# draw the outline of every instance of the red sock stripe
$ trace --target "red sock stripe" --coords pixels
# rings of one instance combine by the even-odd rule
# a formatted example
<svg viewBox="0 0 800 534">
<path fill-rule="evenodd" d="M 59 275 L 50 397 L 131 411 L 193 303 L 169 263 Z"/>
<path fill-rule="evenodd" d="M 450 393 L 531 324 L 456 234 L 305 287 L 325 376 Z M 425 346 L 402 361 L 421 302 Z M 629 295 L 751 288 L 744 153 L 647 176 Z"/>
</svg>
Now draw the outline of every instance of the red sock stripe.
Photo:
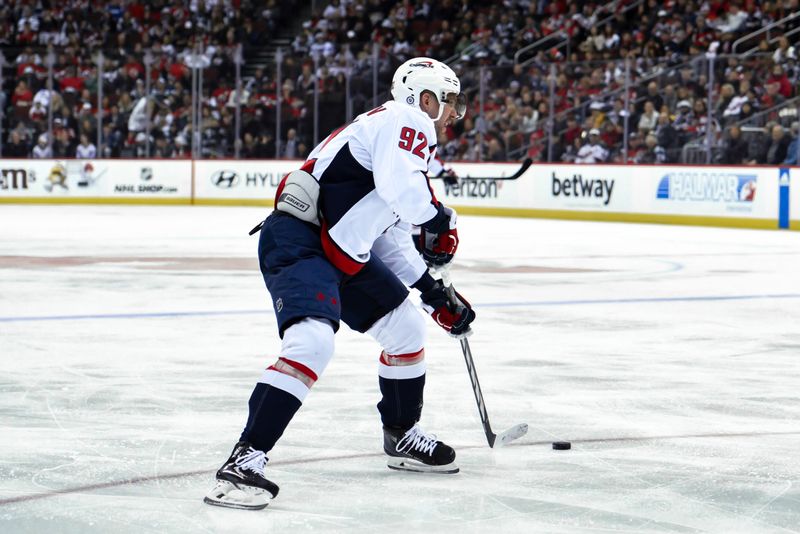
<svg viewBox="0 0 800 534">
<path fill-rule="evenodd" d="M 268 370 L 273 370 L 293 377 L 304 383 L 310 389 L 319 377 L 309 368 L 298 362 L 281 357 L 276 363 L 268 368 Z"/>
<path fill-rule="evenodd" d="M 384 350 L 381 354 L 380 359 L 381 363 L 388 366 L 407 366 L 416 364 L 424 360 L 425 353 L 423 348 L 416 352 L 407 354 L 393 355 L 387 354 Z"/>
</svg>

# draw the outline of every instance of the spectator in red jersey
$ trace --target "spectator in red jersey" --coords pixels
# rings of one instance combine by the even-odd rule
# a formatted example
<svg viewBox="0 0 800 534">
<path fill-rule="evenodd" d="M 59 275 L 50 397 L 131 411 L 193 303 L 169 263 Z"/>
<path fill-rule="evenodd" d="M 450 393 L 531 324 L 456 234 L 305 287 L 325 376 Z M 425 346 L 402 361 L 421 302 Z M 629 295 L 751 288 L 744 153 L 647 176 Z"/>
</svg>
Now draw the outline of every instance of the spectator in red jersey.
<svg viewBox="0 0 800 534">
<path fill-rule="evenodd" d="M 778 82 L 774 81 L 766 84 L 766 90 L 760 99 L 760 104 L 763 109 L 767 109 L 781 104 L 786 100 L 780 92 L 781 84 Z"/>
<path fill-rule="evenodd" d="M 11 98 L 11 103 L 14 109 L 14 116 L 18 119 L 24 120 L 28 118 L 33 99 L 33 94 L 24 80 L 19 80 Z"/>
<path fill-rule="evenodd" d="M 624 131 L 621 125 L 617 125 L 610 121 L 606 121 L 601 130 L 601 140 L 606 147 L 616 147 L 621 142 Z"/>
<path fill-rule="evenodd" d="M 17 34 L 16 38 L 18 45 L 31 45 L 35 43 L 37 37 L 37 33 L 33 30 L 28 22 L 25 22 L 21 31 Z"/>
<path fill-rule="evenodd" d="M 84 90 L 85 84 L 84 78 L 76 74 L 76 68 L 72 66 L 67 67 L 65 76 L 59 80 L 59 85 L 62 92 L 70 92 L 79 94 Z"/>
<path fill-rule="evenodd" d="M 782 66 L 780 65 L 775 65 L 772 69 L 771 75 L 766 82 L 767 85 L 775 83 L 779 85 L 778 91 L 785 99 L 791 98 L 793 90 L 792 85 Z"/>
<path fill-rule="evenodd" d="M 29 111 L 29 119 L 35 123 L 41 123 L 43 124 L 46 119 L 48 114 L 47 110 L 44 106 L 41 101 L 34 101 Z"/>
</svg>

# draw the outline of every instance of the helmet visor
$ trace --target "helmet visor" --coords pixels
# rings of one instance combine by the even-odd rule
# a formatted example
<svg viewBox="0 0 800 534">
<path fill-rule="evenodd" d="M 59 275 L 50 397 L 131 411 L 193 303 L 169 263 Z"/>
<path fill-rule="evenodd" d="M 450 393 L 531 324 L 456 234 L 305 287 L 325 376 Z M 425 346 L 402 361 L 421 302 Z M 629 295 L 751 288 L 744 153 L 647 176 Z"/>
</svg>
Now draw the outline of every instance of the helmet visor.
<svg viewBox="0 0 800 534">
<path fill-rule="evenodd" d="M 457 94 L 455 93 L 448 93 L 444 95 L 443 103 L 451 105 L 455 108 L 458 121 L 464 117 L 466 110 L 466 96 L 462 93 Z"/>
</svg>

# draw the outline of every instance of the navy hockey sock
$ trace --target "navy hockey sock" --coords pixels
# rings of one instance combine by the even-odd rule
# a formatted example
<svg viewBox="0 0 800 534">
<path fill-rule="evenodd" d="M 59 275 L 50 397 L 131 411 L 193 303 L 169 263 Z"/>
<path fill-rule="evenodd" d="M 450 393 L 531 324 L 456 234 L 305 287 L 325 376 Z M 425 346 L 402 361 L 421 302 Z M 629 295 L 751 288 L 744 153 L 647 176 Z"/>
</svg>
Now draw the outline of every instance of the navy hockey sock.
<svg viewBox="0 0 800 534">
<path fill-rule="evenodd" d="M 389 427 L 407 429 L 414 425 L 420 418 L 423 404 L 423 393 L 425 381 L 425 375 L 409 379 L 387 379 L 379 376 L 380 389 L 383 397 L 377 406 L 381 415 L 383 425 Z"/>
<path fill-rule="evenodd" d="M 256 449 L 266 452 L 270 451 L 281 436 L 296 412 L 301 407 L 301 402 L 294 395 L 270 385 L 262 383 L 257 383 L 249 401 L 249 416 L 246 426 L 241 435 L 240 440 L 249 442 Z"/>
</svg>

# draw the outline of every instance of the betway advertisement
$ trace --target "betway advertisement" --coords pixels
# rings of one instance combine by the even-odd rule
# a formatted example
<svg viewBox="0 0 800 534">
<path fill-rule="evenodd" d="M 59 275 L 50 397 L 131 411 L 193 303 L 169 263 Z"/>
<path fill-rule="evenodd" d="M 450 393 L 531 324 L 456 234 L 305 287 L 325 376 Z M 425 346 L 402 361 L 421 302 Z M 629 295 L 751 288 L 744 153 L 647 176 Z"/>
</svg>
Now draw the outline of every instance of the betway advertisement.
<svg viewBox="0 0 800 534">
<path fill-rule="evenodd" d="M 212 202 L 218 200 L 234 202 L 238 200 L 257 203 L 270 203 L 273 199 L 278 185 L 285 175 L 301 166 L 303 161 L 295 160 L 197 160 L 195 164 L 195 198 L 199 203 Z"/>
<path fill-rule="evenodd" d="M 191 161 L 130 160 L 28 160 L 17 159 L 13 160 L 0 160 L 0 200 L 5 198 L 64 199 L 74 198 L 89 199 L 172 199 L 178 202 L 190 203 L 192 183 Z"/>
<path fill-rule="evenodd" d="M 633 172 L 627 167 L 610 168 L 605 166 L 592 166 L 570 165 L 566 166 L 546 165 L 536 167 L 535 203 L 540 209 L 621 212 L 630 211 L 631 201 Z"/>
</svg>

